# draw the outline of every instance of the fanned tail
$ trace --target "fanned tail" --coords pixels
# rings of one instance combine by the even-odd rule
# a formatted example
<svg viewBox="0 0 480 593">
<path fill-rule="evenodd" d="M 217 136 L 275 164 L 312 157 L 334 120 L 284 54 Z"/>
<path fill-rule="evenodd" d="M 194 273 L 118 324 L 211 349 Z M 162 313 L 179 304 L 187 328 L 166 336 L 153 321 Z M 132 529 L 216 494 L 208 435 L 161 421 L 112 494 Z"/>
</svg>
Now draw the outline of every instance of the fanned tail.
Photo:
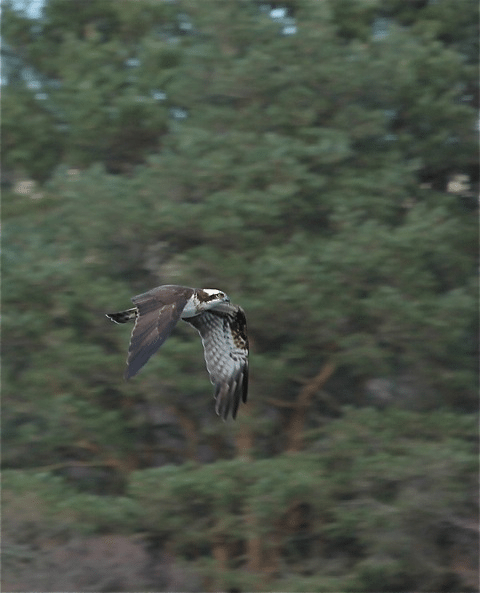
<svg viewBox="0 0 480 593">
<path fill-rule="evenodd" d="M 120 312 L 105 314 L 109 319 L 118 324 L 122 324 L 136 319 L 138 312 L 137 308 L 135 307 L 128 310 Z"/>
</svg>

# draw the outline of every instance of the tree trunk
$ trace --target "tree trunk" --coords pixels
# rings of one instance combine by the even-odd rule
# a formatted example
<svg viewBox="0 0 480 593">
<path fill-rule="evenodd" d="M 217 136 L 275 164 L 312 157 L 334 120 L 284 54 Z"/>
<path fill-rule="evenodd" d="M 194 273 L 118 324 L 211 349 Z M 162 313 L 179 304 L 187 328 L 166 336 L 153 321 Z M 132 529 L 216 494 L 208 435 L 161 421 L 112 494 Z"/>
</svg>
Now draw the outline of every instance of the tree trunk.
<svg viewBox="0 0 480 593">
<path fill-rule="evenodd" d="M 336 368 L 335 362 L 327 361 L 322 368 L 320 372 L 301 389 L 292 410 L 291 417 L 286 428 L 287 436 L 287 444 L 286 451 L 292 452 L 296 452 L 303 449 L 303 437 L 305 418 L 307 408 L 311 405 L 311 401 L 316 392 L 322 387 L 334 372 Z"/>
<path fill-rule="evenodd" d="M 171 406 L 172 410 L 177 418 L 180 425 L 185 435 L 187 443 L 186 445 L 185 456 L 188 460 L 197 461 L 197 455 L 198 439 L 199 441 L 197 426 L 194 420 L 177 406 Z"/>
</svg>

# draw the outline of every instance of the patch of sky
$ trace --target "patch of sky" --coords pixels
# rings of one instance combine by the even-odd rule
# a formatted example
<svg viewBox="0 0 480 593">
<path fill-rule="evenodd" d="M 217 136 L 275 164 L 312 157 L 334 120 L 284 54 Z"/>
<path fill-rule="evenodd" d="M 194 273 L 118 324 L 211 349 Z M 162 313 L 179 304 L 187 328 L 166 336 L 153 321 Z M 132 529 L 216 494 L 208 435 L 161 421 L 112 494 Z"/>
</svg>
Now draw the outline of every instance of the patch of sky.
<svg viewBox="0 0 480 593">
<path fill-rule="evenodd" d="M 378 41 L 384 39 L 388 36 L 391 25 L 391 19 L 383 17 L 378 17 L 373 20 L 372 25 L 372 40 Z"/>
<path fill-rule="evenodd" d="M 165 92 L 158 90 L 152 90 L 151 93 L 152 98 L 157 101 L 162 101 L 166 100 L 167 96 Z"/>
<path fill-rule="evenodd" d="M 32 68 L 24 67 L 21 72 L 21 76 L 25 83 L 27 88 L 30 90 L 38 90 L 42 88 L 42 83 L 40 79 L 34 72 Z"/>
<path fill-rule="evenodd" d="M 288 15 L 288 9 L 286 6 L 282 7 L 277 7 L 273 8 L 270 4 L 262 4 L 259 8 L 261 13 L 267 14 L 271 19 L 277 23 L 282 26 L 281 31 L 282 35 L 293 35 L 297 33 L 297 29 L 296 20 Z"/>
<path fill-rule="evenodd" d="M 193 27 L 192 23 L 188 15 L 184 13 L 179 13 L 177 16 L 178 22 L 178 26 L 181 31 L 186 32 L 191 31 Z"/>
<path fill-rule="evenodd" d="M 45 5 L 45 0 L 14 0 L 12 4 L 14 9 L 25 14 L 28 18 L 33 19 L 37 19 L 41 18 L 43 9 Z"/>
<path fill-rule="evenodd" d="M 139 66 L 140 66 L 141 63 L 139 59 L 137 58 L 132 58 L 134 57 L 126 59 L 125 62 L 125 66 L 129 67 L 130 68 L 135 68 Z"/>
<path fill-rule="evenodd" d="M 282 31 L 283 35 L 293 35 L 297 33 L 297 28 L 295 19 L 288 17 L 283 20 L 283 26 L 284 24 Z"/>
<path fill-rule="evenodd" d="M 287 11 L 286 7 L 280 7 L 282 8 L 278 8 L 272 9 L 270 11 L 270 17 L 275 20 L 279 20 L 285 18 L 287 15 Z"/>
<path fill-rule="evenodd" d="M 170 109 L 170 115 L 173 119 L 178 120 L 182 120 L 187 118 L 188 116 L 188 112 L 184 109 L 180 108 L 176 107 L 178 108 L 174 108 Z"/>
</svg>

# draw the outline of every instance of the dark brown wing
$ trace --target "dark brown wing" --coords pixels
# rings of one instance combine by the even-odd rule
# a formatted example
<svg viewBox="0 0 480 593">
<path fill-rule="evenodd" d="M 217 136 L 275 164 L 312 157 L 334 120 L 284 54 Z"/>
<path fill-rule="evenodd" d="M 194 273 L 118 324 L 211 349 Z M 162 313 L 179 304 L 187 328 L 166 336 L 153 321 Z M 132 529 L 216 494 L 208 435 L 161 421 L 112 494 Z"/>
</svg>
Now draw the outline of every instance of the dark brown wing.
<svg viewBox="0 0 480 593">
<path fill-rule="evenodd" d="M 164 342 L 168 338 L 179 319 L 188 300 L 193 293 L 193 289 L 185 287 L 168 285 L 155 288 L 150 291 L 132 298 L 132 302 L 136 305 L 138 312 L 131 337 L 127 361 L 127 368 L 125 372 L 125 380 L 135 375 Z"/>
<path fill-rule="evenodd" d="M 247 402 L 248 382 L 248 342 L 246 330 L 246 320 L 244 312 L 240 307 L 224 303 L 214 309 L 208 310 L 197 316 L 184 319 L 198 330 L 202 339 L 206 364 L 211 381 L 215 386 L 214 396 L 216 401 L 215 411 L 224 419 L 228 418 L 229 411 L 235 419 L 240 401 Z"/>
</svg>

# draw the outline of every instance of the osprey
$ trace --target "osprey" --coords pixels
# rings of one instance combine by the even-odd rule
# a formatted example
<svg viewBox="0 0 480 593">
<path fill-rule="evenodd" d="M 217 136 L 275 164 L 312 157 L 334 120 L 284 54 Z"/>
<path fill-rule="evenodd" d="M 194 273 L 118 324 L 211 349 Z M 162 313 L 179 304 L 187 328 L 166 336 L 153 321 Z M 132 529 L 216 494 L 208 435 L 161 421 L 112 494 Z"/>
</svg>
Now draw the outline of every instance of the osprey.
<svg viewBox="0 0 480 593">
<path fill-rule="evenodd" d="M 248 386 L 248 341 L 246 331 L 246 318 L 242 308 L 231 304 L 228 296 L 223 292 L 216 289 L 200 289 L 174 285 L 163 285 L 132 298 L 135 307 L 122 312 L 105 314 L 108 318 L 117 323 L 135 322 L 130 341 L 125 378 L 127 380 L 134 376 L 167 339 L 180 318 L 194 326 L 199 332 L 203 343 L 205 360 L 210 379 L 215 387 L 216 412 L 225 420 L 230 412 L 235 419 L 240 401 L 246 402 Z"/>
</svg>

